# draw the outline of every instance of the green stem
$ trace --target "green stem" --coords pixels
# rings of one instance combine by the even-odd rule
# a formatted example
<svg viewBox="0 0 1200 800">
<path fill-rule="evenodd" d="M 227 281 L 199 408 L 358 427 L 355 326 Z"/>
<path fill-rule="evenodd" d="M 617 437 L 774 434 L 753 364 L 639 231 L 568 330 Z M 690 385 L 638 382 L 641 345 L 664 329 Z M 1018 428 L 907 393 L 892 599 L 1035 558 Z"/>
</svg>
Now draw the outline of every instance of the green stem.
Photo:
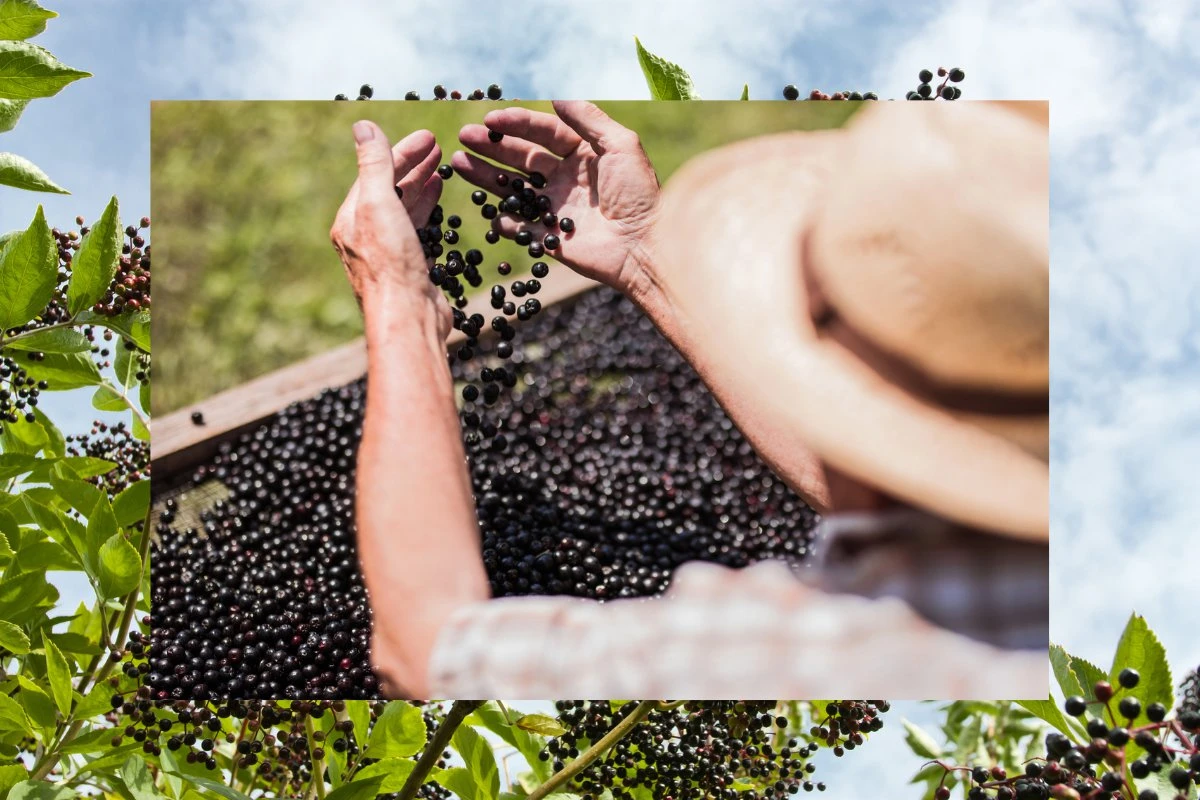
<svg viewBox="0 0 1200 800">
<path fill-rule="evenodd" d="M 631 713 L 588 749 L 528 795 L 527 800 L 539 800 L 556 791 L 585 769 L 623 738 L 652 711 L 659 707 L 658 701 L 641 701 Z"/>
<path fill-rule="evenodd" d="M 5 339 L 0 331 L 0 348 L 4 347 L 12 342 L 31 337 L 35 334 L 48 330 L 61 328 L 74 327 L 78 324 L 72 316 L 72 319 L 62 322 L 39 327 L 33 330 L 20 333 Z"/>
<path fill-rule="evenodd" d="M 442 723 L 437 729 L 414 768 L 397 795 L 397 800 L 412 800 L 450 741 L 454 733 L 466 717 L 483 705 L 484 701 L 455 701 Z"/>
<path fill-rule="evenodd" d="M 326 797 L 325 776 L 325 766 L 324 757 L 319 759 L 312 756 L 312 770 L 311 783 L 309 789 L 309 796 L 322 800 Z M 310 755 L 319 747 L 323 750 L 324 742 L 319 743 L 315 741 L 315 724 L 310 713 L 305 715 L 305 728 Z"/>
<path fill-rule="evenodd" d="M 139 552 L 141 560 L 141 569 L 137 587 L 126 599 L 116 640 L 114 644 L 114 650 L 123 650 L 136 612 L 137 601 L 141 593 L 141 586 L 149 567 L 148 562 L 150 539 L 151 511 L 148 507 L 142 526 Z M 61 759 L 61 748 L 72 741 L 79 733 L 86 721 L 82 719 L 75 719 L 54 745 L 35 766 L 30 779 L 37 781 L 45 780 Z M 111 657 L 106 659 L 95 674 L 90 676 L 86 673 L 80 678 L 79 691 L 82 696 L 88 687 L 89 676 L 93 687 L 106 679 L 119 661 Z"/>
</svg>

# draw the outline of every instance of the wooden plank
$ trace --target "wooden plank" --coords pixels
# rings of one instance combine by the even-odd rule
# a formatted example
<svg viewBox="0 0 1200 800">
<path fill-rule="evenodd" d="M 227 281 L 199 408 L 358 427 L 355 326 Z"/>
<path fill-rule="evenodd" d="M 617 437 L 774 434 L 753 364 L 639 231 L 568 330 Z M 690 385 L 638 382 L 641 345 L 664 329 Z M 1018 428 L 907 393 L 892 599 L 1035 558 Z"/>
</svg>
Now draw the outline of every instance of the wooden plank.
<svg viewBox="0 0 1200 800">
<path fill-rule="evenodd" d="M 178 484 L 191 469 L 212 457 L 222 442 L 232 439 L 294 402 L 310 398 L 327 388 L 345 385 L 363 376 L 367 367 L 365 342 L 362 338 L 267 374 L 198 402 L 153 419 L 151 443 L 152 469 L 156 487 L 169 488 Z M 553 277 L 545 283 L 536 298 L 546 307 L 600 285 L 561 266 Z M 489 318 L 498 313 L 491 307 L 488 292 L 475 295 L 463 312 L 469 315 L 478 312 Z M 452 347 L 466 339 L 460 331 L 452 329 L 447 345 Z M 203 424 L 192 423 L 193 412 L 202 413 Z M 489 325 L 479 337 L 484 340 L 494 335 Z"/>
</svg>

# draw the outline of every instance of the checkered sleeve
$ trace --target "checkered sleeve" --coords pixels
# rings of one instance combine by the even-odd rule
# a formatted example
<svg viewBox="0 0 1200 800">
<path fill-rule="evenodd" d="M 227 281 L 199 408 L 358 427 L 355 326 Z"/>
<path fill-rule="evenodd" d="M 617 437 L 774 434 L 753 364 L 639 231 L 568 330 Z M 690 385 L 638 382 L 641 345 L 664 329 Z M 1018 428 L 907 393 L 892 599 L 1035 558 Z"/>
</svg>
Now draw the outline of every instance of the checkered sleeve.
<svg viewBox="0 0 1200 800">
<path fill-rule="evenodd" d="M 665 596 L 649 600 L 619 600 L 603 604 L 571 598 L 534 597 L 498 599 L 460 609 L 442 630 L 430 663 L 432 696 L 447 698 L 486 697 L 648 697 L 702 699 L 738 697 L 885 697 L 891 699 L 988 699 L 998 697 L 1046 697 L 1049 688 L 1046 653 L 1003 650 L 932 625 L 899 600 L 827 593 L 800 582 L 784 564 L 767 562 L 738 571 L 703 562 L 681 566 Z"/>
</svg>

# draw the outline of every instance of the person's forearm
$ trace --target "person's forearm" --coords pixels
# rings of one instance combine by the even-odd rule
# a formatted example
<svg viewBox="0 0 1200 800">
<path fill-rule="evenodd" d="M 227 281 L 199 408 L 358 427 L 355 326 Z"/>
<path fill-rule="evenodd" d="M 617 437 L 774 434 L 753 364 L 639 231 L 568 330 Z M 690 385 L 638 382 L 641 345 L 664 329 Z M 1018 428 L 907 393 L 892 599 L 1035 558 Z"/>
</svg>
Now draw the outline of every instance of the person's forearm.
<svg viewBox="0 0 1200 800">
<path fill-rule="evenodd" d="M 414 697 L 425 691 L 427 662 L 442 624 L 458 607 L 488 598 L 489 589 L 480 554 L 478 528 L 444 345 L 429 305 L 402 296 L 376 296 L 364 299 L 368 356 L 368 392 L 362 441 L 358 456 L 356 511 L 360 557 L 374 612 L 373 661 L 393 690 Z"/>
<path fill-rule="evenodd" d="M 828 481 L 819 460 L 812 454 L 787 420 L 764 414 L 756 401 L 757 392 L 770 390 L 769 385 L 749 386 L 723 361 L 721 349 L 697 343 L 709 337 L 710 330 L 696 337 L 697 321 L 673 300 L 668 289 L 656 280 L 652 248 L 644 248 L 634 255 L 639 264 L 630 273 L 633 277 L 625 292 L 692 366 L 732 420 L 768 466 L 818 512 L 826 512 L 830 506 Z"/>
</svg>

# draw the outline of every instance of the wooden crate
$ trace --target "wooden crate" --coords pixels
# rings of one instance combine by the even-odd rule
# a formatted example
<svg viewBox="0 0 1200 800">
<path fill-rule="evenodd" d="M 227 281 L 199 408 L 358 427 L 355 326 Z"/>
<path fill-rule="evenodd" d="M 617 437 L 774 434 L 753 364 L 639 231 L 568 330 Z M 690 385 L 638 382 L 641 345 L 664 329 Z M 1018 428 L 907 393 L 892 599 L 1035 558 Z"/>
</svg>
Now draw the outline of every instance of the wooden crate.
<svg viewBox="0 0 1200 800">
<path fill-rule="evenodd" d="M 364 376 L 367 367 L 365 343 L 360 339 L 275 371 L 153 420 L 151 450 L 155 495 L 160 498 L 186 481 L 191 470 L 213 457 L 221 443 L 231 440 L 292 403 L 310 398 L 325 389 L 344 385 Z M 536 297 L 546 307 L 576 296 L 600 285 L 561 267 Z M 475 296 L 464 310 L 467 315 L 477 312 L 489 318 L 497 313 L 490 305 L 490 298 L 485 291 Z M 461 331 L 452 330 L 448 342 L 452 348 L 466 338 Z M 487 325 L 479 338 L 486 339 L 495 335 Z M 192 423 L 193 412 L 202 413 L 203 424 Z"/>
</svg>

